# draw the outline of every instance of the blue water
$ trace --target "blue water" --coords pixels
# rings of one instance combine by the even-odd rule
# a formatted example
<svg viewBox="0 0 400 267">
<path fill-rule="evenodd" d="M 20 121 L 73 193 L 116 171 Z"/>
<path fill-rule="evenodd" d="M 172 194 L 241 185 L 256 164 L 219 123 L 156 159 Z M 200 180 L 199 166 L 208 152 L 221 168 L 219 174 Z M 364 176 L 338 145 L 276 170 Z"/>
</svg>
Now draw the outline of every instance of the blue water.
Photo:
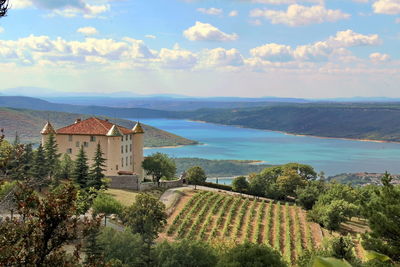
<svg viewBox="0 0 400 267">
<path fill-rule="evenodd" d="M 289 135 L 277 132 L 243 128 L 182 120 L 154 119 L 145 119 L 141 122 L 202 143 L 201 145 L 187 146 L 172 148 L 157 148 L 144 150 L 146 155 L 158 152 L 166 153 L 173 157 L 196 157 L 210 159 L 229 159 L 262 160 L 269 164 L 282 164 L 290 162 L 298 162 L 312 165 L 317 171 L 323 171 L 328 175 L 352 172 L 383 172 L 387 170 L 392 173 L 400 173 L 400 144 L 394 143 L 383 143 L 321 138 Z"/>
</svg>

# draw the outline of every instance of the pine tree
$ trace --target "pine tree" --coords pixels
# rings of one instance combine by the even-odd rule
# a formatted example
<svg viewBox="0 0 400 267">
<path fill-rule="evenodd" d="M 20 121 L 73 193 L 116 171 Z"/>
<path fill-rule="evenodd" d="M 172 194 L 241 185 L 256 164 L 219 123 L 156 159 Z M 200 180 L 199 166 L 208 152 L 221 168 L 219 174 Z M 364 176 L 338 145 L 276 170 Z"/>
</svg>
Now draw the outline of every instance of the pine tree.
<svg viewBox="0 0 400 267">
<path fill-rule="evenodd" d="M 86 255 L 86 257 L 84 263 L 87 266 L 103 266 L 104 264 L 104 250 L 102 244 L 98 241 L 98 237 L 100 234 L 99 228 L 99 224 L 95 224 L 91 227 L 90 227 L 86 233 L 87 235 L 85 239 L 85 244 L 83 252 L 84 251 Z"/>
<path fill-rule="evenodd" d="M 20 179 L 18 180 L 25 179 L 23 180 L 30 178 L 31 171 L 33 164 L 34 159 L 34 155 L 32 147 L 32 144 L 28 144 L 23 146 L 23 151 L 21 156 L 19 159 L 19 163 L 20 167 L 16 173 L 15 173 L 13 178 L 16 179 Z"/>
<path fill-rule="evenodd" d="M 60 167 L 58 173 L 57 172 L 57 177 L 60 179 L 67 179 L 71 178 L 72 172 L 74 167 L 74 163 L 68 154 L 64 154 L 62 159 L 60 163 Z"/>
<path fill-rule="evenodd" d="M 106 166 L 105 163 L 106 159 L 104 157 L 103 159 L 103 154 L 101 148 L 100 143 L 98 143 L 94 158 L 93 159 L 94 163 L 90 171 L 90 178 L 87 186 L 91 186 L 97 189 L 99 189 L 103 186 L 104 182 L 101 180 L 105 177 L 103 173 L 105 171 L 104 167 Z"/>
<path fill-rule="evenodd" d="M 36 184 L 39 186 L 39 190 L 41 190 L 41 187 L 46 184 L 47 180 L 48 169 L 47 166 L 46 162 L 45 153 L 43 149 L 43 146 L 40 144 L 37 150 L 35 151 L 33 161 L 32 172 L 32 176 Z"/>
<path fill-rule="evenodd" d="M 87 161 L 88 160 L 83 147 L 82 145 L 75 161 L 75 166 L 73 174 L 74 179 L 77 184 L 82 188 L 86 188 L 88 183 L 89 173 L 89 169 Z"/>
<path fill-rule="evenodd" d="M 48 175 L 50 179 L 54 178 L 55 175 L 59 166 L 60 161 L 59 160 L 60 154 L 57 153 L 58 149 L 58 148 L 54 134 L 50 133 L 46 141 L 44 146 L 45 152 L 46 162 L 48 170 Z"/>
</svg>

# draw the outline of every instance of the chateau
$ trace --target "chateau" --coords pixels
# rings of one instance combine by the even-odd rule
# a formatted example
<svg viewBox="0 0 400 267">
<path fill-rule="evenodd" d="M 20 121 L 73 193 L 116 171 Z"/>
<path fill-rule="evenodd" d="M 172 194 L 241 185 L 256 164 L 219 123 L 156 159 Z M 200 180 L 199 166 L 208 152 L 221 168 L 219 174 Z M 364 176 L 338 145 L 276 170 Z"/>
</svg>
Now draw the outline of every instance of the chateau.
<svg viewBox="0 0 400 267">
<path fill-rule="evenodd" d="M 144 180 L 144 173 L 142 168 L 144 139 L 144 131 L 139 121 L 132 130 L 112 123 L 107 120 L 92 117 L 84 120 L 78 119 L 72 124 L 56 130 L 53 127 L 48 121 L 41 132 L 43 145 L 50 134 L 54 134 L 58 146 L 59 152 L 68 154 L 74 161 L 82 145 L 89 160 L 88 162 L 91 166 L 98 142 L 100 144 L 103 154 L 103 156 L 106 160 L 106 170 L 104 174 L 107 176 L 132 175 L 138 176 L 140 182 Z"/>
</svg>

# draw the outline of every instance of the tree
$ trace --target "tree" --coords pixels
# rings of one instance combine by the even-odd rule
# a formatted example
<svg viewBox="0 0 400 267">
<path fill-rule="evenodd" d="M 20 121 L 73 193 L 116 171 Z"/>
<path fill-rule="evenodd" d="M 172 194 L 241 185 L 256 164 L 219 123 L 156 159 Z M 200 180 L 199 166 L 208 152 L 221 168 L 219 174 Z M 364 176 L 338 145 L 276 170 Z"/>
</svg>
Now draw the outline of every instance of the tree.
<svg viewBox="0 0 400 267">
<path fill-rule="evenodd" d="M 88 183 L 89 173 L 88 174 L 89 169 L 87 161 L 87 157 L 84 150 L 83 146 L 81 146 L 81 147 L 78 154 L 74 164 L 75 165 L 73 173 L 73 176 L 76 183 L 82 188 L 86 188 Z"/>
<path fill-rule="evenodd" d="M 159 182 L 162 177 L 167 177 L 167 178 L 175 176 L 176 170 L 176 165 L 174 161 L 165 154 L 161 153 L 156 153 L 147 157 L 143 160 L 142 165 L 143 169 L 145 170 L 147 175 L 151 175 L 153 179 L 153 182 L 157 182 L 159 186 Z"/>
<path fill-rule="evenodd" d="M 249 193 L 252 195 L 256 196 L 261 197 L 265 196 L 268 184 L 264 176 L 258 174 L 254 176 L 253 176 L 249 183 Z"/>
<path fill-rule="evenodd" d="M 70 179 L 72 175 L 74 168 L 74 163 L 68 154 L 64 154 L 62 159 L 60 163 L 60 167 L 57 175 L 59 179 Z"/>
<path fill-rule="evenodd" d="M 129 227 L 133 234 L 138 234 L 142 237 L 143 241 L 146 245 L 146 252 L 144 255 L 144 261 L 147 265 L 151 265 L 151 247 L 154 241 L 158 237 L 158 233 L 162 230 L 166 223 L 167 216 L 165 212 L 165 205 L 157 199 L 148 194 L 144 193 L 140 193 L 136 198 L 136 201 L 129 207 L 124 211 L 122 218 L 125 224 Z"/>
<path fill-rule="evenodd" d="M 0 17 L 2 17 L 6 16 L 7 13 L 9 8 L 8 0 L 0 0 Z"/>
<path fill-rule="evenodd" d="M 43 149 L 42 145 L 39 145 L 38 149 L 35 151 L 33 160 L 32 173 L 33 180 L 35 184 L 39 187 L 39 192 L 41 189 L 41 187 L 47 183 L 47 178 L 48 170 L 46 162 L 45 153 Z"/>
<path fill-rule="evenodd" d="M 106 165 L 105 164 L 106 160 L 107 159 L 103 158 L 103 154 L 101 148 L 100 143 L 98 143 L 97 146 L 94 158 L 93 159 L 94 162 L 92 167 L 90 171 L 89 181 L 88 182 L 88 186 L 95 187 L 98 191 L 103 185 L 104 187 L 104 183 L 103 180 L 105 176 L 103 173 L 105 170 Z"/>
<path fill-rule="evenodd" d="M 232 187 L 234 191 L 242 193 L 247 192 L 249 188 L 249 183 L 246 178 L 247 177 L 241 176 L 239 176 L 234 179 L 232 183 Z"/>
<path fill-rule="evenodd" d="M 50 133 L 46 141 L 44 146 L 46 161 L 48 171 L 48 175 L 51 180 L 53 179 L 59 167 L 59 163 L 60 154 L 57 153 L 58 149 L 58 146 L 56 142 L 56 138 L 55 138 L 54 134 Z"/>
<path fill-rule="evenodd" d="M 236 246 L 230 249 L 222 255 L 219 262 L 217 266 L 232 267 L 241 267 L 266 266 L 283 267 L 287 266 L 285 262 L 282 259 L 279 253 L 271 248 L 263 244 L 245 243 Z"/>
<path fill-rule="evenodd" d="M 199 185 L 203 184 L 206 181 L 207 177 L 204 171 L 201 167 L 197 166 L 193 166 L 186 171 L 186 179 L 190 184 L 194 184 L 195 185 L 195 189 L 196 191 L 196 186 Z"/>
<path fill-rule="evenodd" d="M 400 261 L 400 187 L 391 184 L 392 178 L 390 174 L 386 172 L 382 179 L 381 178 L 383 186 L 376 189 L 369 203 L 364 208 L 364 212 L 368 220 L 368 222 L 371 232 L 364 235 L 364 240 L 363 245 L 365 249 L 372 250 L 387 255 L 395 261 Z"/>
<path fill-rule="evenodd" d="M 185 267 L 189 266 L 204 267 L 209 267 L 216 266 L 218 259 L 214 249 L 207 244 L 202 242 L 185 239 L 185 240 L 170 243 L 165 241 L 157 245 L 154 252 L 155 262 L 154 266 L 163 267 Z"/>
<path fill-rule="evenodd" d="M 312 209 L 312 208 L 320 195 L 325 192 L 325 187 L 324 182 L 318 181 L 309 181 L 305 187 L 301 187 L 296 189 L 295 193 L 297 197 L 296 198 L 296 202 L 305 209 L 308 210 Z"/>
<path fill-rule="evenodd" d="M 93 212 L 95 215 L 100 214 L 104 214 L 104 224 L 106 227 L 107 216 L 114 214 L 120 215 L 123 209 L 122 204 L 115 199 L 109 195 L 104 193 L 99 193 L 95 199 L 94 199 L 92 207 L 93 208 Z"/>
<path fill-rule="evenodd" d="M 295 197 L 295 191 L 298 187 L 302 187 L 306 184 L 306 180 L 299 175 L 295 170 L 289 169 L 285 169 L 283 173 L 283 175 L 279 176 L 276 181 L 276 184 L 280 192 L 285 196 L 290 196 Z"/>
<path fill-rule="evenodd" d="M 92 225 L 92 227 L 88 227 L 86 231 L 86 236 L 84 244 L 84 247 L 83 252 L 84 250 L 86 256 L 84 262 L 86 267 L 87 266 L 104 266 L 104 250 L 103 246 L 100 241 L 99 243 L 100 228 L 96 225 Z"/>
<path fill-rule="evenodd" d="M 87 229 L 95 224 L 98 225 L 98 221 L 94 220 L 80 219 L 75 216 L 75 210 L 76 190 L 73 185 L 69 184 L 59 188 L 53 192 L 46 194 L 44 198 L 40 199 L 35 194 L 33 189 L 24 185 L 20 185 L 15 195 L 18 206 L 18 213 L 22 215 L 23 220 L 6 218 L 0 225 L 0 246 L 1 250 L 0 257 L 0 266 L 74 266 L 79 263 L 80 241 L 85 237 L 85 233 Z M 65 249 L 65 245 L 73 243 L 74 241 L 75 246 L 74 253 L 69 254 Z"/>
<path fill-rule="evenodd" d="M 105 261 L 109 263 L 113 261 L 119 261 L 120 265 L 117 266 L 135 266 L 139 267 L 144 265 L 143 259 L 142 255 L 145 248 L 142 238 L 139 234 L 134 234 L 126 228 L 124 231 L 118 231 L 108 227 L 102 229 L 98 238 L 98 242 L 101 243 L 104 249 L 104 257 Z"/>
</svg>

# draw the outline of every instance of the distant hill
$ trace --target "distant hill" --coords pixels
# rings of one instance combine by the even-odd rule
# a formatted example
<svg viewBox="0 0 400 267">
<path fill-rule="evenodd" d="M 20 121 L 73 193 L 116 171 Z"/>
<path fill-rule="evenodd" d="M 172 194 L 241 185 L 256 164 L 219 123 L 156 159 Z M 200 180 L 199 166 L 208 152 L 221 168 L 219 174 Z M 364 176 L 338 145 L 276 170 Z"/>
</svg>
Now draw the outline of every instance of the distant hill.
<svg viewBox="0 0 400 267">
<path fill-rule="evenodd" d="M 63 104 L 58 103 L 54 103 L 37 98 L 28 97 L 20 96 L 0 96 L 0 107 L 4 107 L 17 108 L 37 110 L 56 111 L 77 113 L 84 114 L 90 114 L 108 116 L 112 117 L 127 118 L 149 118 L 170 117 L 168 112 L 153 109 L 133 108 L 116 108 L 104 106 L 91 106 Z"/>
<path fill-rule="evenodd" d="M 8 140 L 12 140 L 17 132 L 23 142 L 31 142 L 38 143 L 40 140 L 40 132 L 45 122 L 49 119 L 53 124 L 56 129 L 66 125 L 72 124 L 76 118 L 80 118 L 84 119 L 91 116 L 89 115 L 79 114 L 73 113 L 41 111 L 24 109 L 4 108 L 0 108 L 0 128 L 4 128 Z M 150 126 L 144 124 L 145 136 L 145 146 L 151 147 L 160 146 L 191 145 L 198 143 L 196 142 Z M 131 128 L 135 125 L 135 122 L 126 120 L 106 117 L 111 121 L 124 127 Z M 97 116 L 101 118 L 107 118 L 102 116 Z"/>
<path fill-rule="evenodd" d="M 182 112 L 179 116 L 183 118 L 230 125 L 236 125 L 250 128 L 281 131 L 295 134 L 325 137 L 379 140 L 400 142 L 400 104 L 396 103 L 392 104 L 384 103 L 386 104 L 306 104 L 302 105 L 298 104 L 284 105 L 254 108 L 236 109 L 204 109 L 191 112 Z"/>
</svg>

